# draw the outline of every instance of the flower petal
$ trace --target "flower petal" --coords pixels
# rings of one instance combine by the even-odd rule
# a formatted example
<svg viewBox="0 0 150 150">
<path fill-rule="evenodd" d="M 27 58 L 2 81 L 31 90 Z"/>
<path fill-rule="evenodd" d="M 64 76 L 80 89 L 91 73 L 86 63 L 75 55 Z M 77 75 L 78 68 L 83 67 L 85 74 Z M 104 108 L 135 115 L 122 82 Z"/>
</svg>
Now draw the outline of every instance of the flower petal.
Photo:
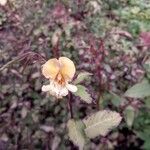
<svg viewBox="0 0 150 150">
<path fill-rule="evenodd" d="M 7 2 L 7 0 L 0 0 L 0 5 L 5 6 Z"/>
<path fill-rule="evenodd" d="M 60 92 L 61 97 L 62 96 L 64 96 L 68 95 L 68 89 L 64 87 L 63 87 Z"/>
<path fill-rule="evenodd" d="M 76 69 L 75 70 L 75 66 L 73 62 L 73 60 L 72 62 L 69 58 L 65 57 L 60 57 L 59 60 L 61 67 L 61 69 L 60 70 L 62 74 L 65 79 L 65 80 L 70 81 L 71 81 L 75 73 Z"/>
<path fill-rule="evenodd" d="M 42 74 L 47 78 L 55 79 L 57 74 L 58 74 L 58 73 L 60 69 L 60 65 L 58 60 L 54 58 L 53 59 L 49 59 L 43 66 L 42 70 Z"/>
<path fill-rule="evenodd" d="M 42 87 L 42 91 L 45 92 L 52 90 L 51 89 L 51 85 L 43 85 Z"/>
<path fill-rule="evenodd" d="M 70 91 L 72 92 L 76 92 L 78 90 L 77 87 L 77 86 L 70 84 L 66 84 L 66 88 Z"/>
<path fill-rule="evenodd" d="M 42 91 L 47 92 L 51 93 L 49 94 L 53 96 L 54 96 L 58 98 L 62 98 L 64 96 L 68 95 L 68 91 L 67 87 L 63 86 L 59 84 L 53 80 L 50 80 L 50 84 L 48 85 L 43 85 L 42 87 Z"/>
</svg>

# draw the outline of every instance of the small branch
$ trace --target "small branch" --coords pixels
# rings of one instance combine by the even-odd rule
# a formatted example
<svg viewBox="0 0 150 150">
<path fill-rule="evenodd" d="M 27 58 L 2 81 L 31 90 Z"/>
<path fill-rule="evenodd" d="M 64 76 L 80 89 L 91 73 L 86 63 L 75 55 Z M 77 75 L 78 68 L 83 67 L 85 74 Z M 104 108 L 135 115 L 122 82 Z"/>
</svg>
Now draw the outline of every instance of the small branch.
<svg viewBox="0 0 150 150">
<path fill-rule="evenodd" d="M 23 66 L 24 66 L 21 72 L 23 73 L 27 66 L 30 61 L 29 57 L 24 64 Z"/>
<path fill-rule="evenodd" d="M 45 58 L 39 54 L 37 53 L 31 52 L 27 52 L 19 56 L 15 57 L 14 58 L 14 59 L 8 62 L 0 68 L 0 72 L 4 70 L 4 69 L 8 67 L 17 61 L 20 61 L 24 59 L 24 60 L 26 59 L 28 60 L 24 63 L 26 64 L 25 67 L 24 67 L 25 69 L 26 65 L 28 65 L 29 60 L 30 61 L 34 61 L 32 60 L 38 59 L 39 61 L 39 59 L 45 62 L 46 62 Z"/>
<path fill-rule="evenodd" d="M 51 134 L 53 133 L 49 132 L 51 133 L 47 133 L 47 137 L 46 142 L 45 150 L 50 150 L 51 148 L 50 149 L 51 141 Z"/>
<path fill-rule="evenodd" d="M 25 58 L 27 54 L 25 52 L 25 54 L 15 57 L 10 61 L 8 62 L 0 68 L 0 72 L 4 70 L 4 69 L 8 67 L 17 61 L 19 61 Z"/>
<path fill-rule="evenodd" d="M 104 86 L 102 78 L 102 73 L 103 67 L 101 65 L 97 64 L 97 73 L 99 77 L 99 91 L 97 103 L 97 107 L 100 111 L 101 107 L 100 106 L 100 101 L 104 91 Z M 105 54 L 104 44 L 103 40 L 100 39 L 99 51 L 101 54 L 101 58 L 100 56 L 99 60 L 102 64 L 104 62 L 104 58 Z"/>
<path fill-rule="evenodd" d="M 70 115 L 72 119 L 73 118 L 73 114 L 72 103 L 72 93 L 69 92 L 68 97 L 68 110 L 70 111 Z"/>
<path fill-rule="evenodd" d="M 99 66 L 98 65 L 97 70 L 99 78 L 99 89 L 98 94 L 97 107 L 99 111 L 101 109 L 100 104 L 101 99 L 102 95 L 102 91 L 103 93 L 102 88 L 102 80 L 101 67 Z"/>
<path fill-rule="evenodd" d="M 19 60 L 20 57 L 15 57 L 15 58 L 4 65 L 0 68 L 0 72 L 4 70 L 4 69 L 8 67 L 12 64 L 16 62 L 18 60 Z"/>
<path fill-rule="evenodd" d="M 31 132 L 30 134 L 28 129 L 27 134 L 28 138 L 28 142 L 29 146 L 28 144 L 29 148 L 28 146 L 29 150 L 33 150 L 33 148 L 32 137 Z"/>
<path fill-rule="evenodd" d="M 53 55 L 55 58 L 59 58 L 60 56 L 59 44 L 57 43 L 52 49 Z"/>
</svg>

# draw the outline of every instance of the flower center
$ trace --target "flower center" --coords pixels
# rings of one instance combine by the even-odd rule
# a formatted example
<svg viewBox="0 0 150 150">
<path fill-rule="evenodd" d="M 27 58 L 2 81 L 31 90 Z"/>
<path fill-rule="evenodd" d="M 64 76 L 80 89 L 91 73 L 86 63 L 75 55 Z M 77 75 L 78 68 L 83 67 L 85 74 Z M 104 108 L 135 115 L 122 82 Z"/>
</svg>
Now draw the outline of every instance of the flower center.
<svg viewBox="0 0 150 150">
<path fill-rule="evenodd" d="M 55 80 L 57 83 L 64 86 L 65 84 L 65 80 L 62 74 L 59 72 L 56 77 Z"/>
</svg>

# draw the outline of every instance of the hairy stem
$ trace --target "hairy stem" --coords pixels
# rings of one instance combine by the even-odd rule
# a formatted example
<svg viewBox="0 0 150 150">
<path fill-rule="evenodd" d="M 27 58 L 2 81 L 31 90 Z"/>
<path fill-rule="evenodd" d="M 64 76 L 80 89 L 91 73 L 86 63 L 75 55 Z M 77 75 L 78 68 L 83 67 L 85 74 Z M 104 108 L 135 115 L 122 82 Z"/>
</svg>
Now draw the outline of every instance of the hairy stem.
<svg viewBox="0 0 150 150">
<path fill-rule="evenodd" d="M 73 114 L 72 103 L 72 95 L 69 91 L 68 98 L 68 109 L 70 113 L 70 117 L 73 118 Z"/>
<path fill-rule="evenodd" d="M 58 59 L 60 56 L 60 52 L 58 42 L 55 47 L 52 48 L 53 56 Z"/>
<path fill-rule="evenodd" d="M 99 110 L 101 109 L 100 104 L 100 102 L 102 94 L 102 79 L 101 74 L 102 76 L 101 71 L 101 67 L 99 66 L 98 65 L 97 70 L 99 77 L 99 89 L 98 94 L 97 107 Z"/>
<path fill-rule="evenodd" d="M 101 101 L 100 101 L 104 91 L 104 85 L 102 79 L 102 73 L 103 67 L 98 64 L 97 67 L 97 71 L 99 78 L 99 92 L 98 96 L 97 105 L 98 109 L 101 109 L 100 105 Z M 103 40 L 100 40 L 100 43 L 99 50 L 101 54 L 101 57 L 99 61 L 103 63 L 104 61 L 105 52 L 103 51 L 105 51 L 104 47 L 104 43 Z"/>
</svg>

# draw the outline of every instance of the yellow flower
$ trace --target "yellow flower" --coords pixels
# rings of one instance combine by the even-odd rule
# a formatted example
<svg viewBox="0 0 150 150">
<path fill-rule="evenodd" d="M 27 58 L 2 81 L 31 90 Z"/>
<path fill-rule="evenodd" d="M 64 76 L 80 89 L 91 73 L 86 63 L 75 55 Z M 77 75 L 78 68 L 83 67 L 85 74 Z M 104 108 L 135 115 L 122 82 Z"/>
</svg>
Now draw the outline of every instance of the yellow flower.
<svg viewBox="0 0 150 150">
<path fill-rule="evenodd" d="M 72 81 L 73 78 L 76 70 L 75 67 L 74 63 L 69 58 L 65 57 L 60 57 L 59 59 L 53 58 L 54 59 L 49 59 L 42 67 L 42 73 L 45 77 L 45 78 L 49 79 L 50 83 L 50 84 L 42 86 L 42 91 L 46 92 L 50 92 L 50 94 L 57 97 L 58 98 L 62 98 L 62 97 L 67 95 L 68 93 L 68 91 L 75 92 L 77 91 L 77 87 L 74 85 L 67 83 L 71 81 Z"/>
</svg>

